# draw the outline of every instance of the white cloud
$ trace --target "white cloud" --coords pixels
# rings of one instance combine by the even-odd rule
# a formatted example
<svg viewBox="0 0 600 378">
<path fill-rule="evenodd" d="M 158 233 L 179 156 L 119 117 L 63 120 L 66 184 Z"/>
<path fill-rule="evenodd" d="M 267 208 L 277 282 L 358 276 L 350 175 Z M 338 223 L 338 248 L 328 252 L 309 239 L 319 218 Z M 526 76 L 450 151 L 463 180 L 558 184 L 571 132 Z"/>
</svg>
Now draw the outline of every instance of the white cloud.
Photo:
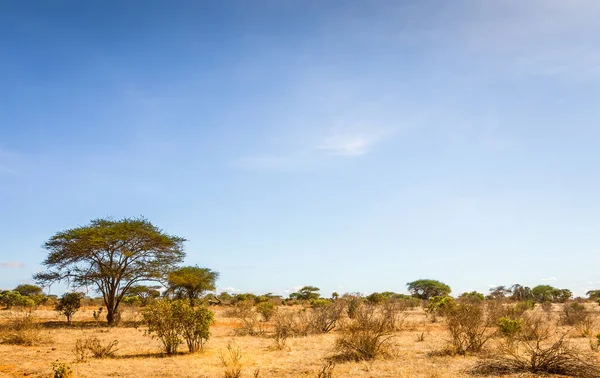
<svg viewBox="0 0 600 378">
<path fill-rule="evenodd" d="M 334 135 L 325 139 L 322 144 L 318 145 L 316 148 L 325 152 L 330 155 L 342 156 L 346 156 L 350 157 L 363 155 L 367 153 L 373 146 L 377 142 L 377 138 L 373 136 L 357 135 Z"/>
<path fill-rule="evenodd" d="M 0 262 L 0 267 L 14 269 L 16 269 L 24 267 L 24 265 L 22 262 L 18 261 L 9 261 L 7 262 Z"/>
<path fill-rule="evenodd" d="M 539 280 L 544 281 L 555 281 L 558 279 L 555 277 L 548 277 L 546 278 L 542 278 Z"/>
</svg>

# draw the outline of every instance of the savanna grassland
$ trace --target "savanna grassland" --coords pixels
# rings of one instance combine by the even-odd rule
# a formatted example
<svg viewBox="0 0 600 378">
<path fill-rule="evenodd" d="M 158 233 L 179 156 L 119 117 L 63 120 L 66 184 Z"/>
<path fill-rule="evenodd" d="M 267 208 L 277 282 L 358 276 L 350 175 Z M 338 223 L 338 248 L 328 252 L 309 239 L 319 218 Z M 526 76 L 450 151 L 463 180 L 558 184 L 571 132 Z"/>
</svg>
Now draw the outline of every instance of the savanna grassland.
<svg viewBox="0 0 600 378">
<path fill-rule="evenodd" d="M 166 355 L 161 341 L 146 334 L 147 327 L 142 321 L 142 309 L 133 305 L 123 308 L 120 325 L 111 327 L 93 316 L 97 307 L 85 306 L 74 314 L 71 325 L 66 324 L 65 318 L 50 308 L 42 307 L 27 311 L 16 309 L 0 311 L 3 342 L 0 346 L 0 377 L 52 377 L 57 368 L 53 363 L 64 363 L 68 371 L 64 376 L 91 377 L 315 377 L 472 377 L 477 374 L 493 377 L 532 377 L 537 375 L 512 366 L 506 371 L 499 372 L 495 364 L 481 368 L 482 362 L 500 361 L 502 356 L 510 356 L 509 348 L 528 360 L 527 348 L 518 348 L 520 342 L 551 347 L 561 337 L 566 342 L 552 359 L 560 359 L 567 351 L 575 356 L 574 375 L 567 376 L 595 377 L 598 358 L 596 332 L 600 330 L 596 321 L 599 306 L 593 302 L 574 306 L 570 303 L 540 306 L 514 311 L 517 305 L 509 303 L 494 304 L 466 303 L 464 308 L 444 311 L 429 307 L 366 305 L 365 322 L 377 319 L 392 320 L 385 323 L 369 323 L 372 329 L 382 325 L 381 349 L 371 358 L 361 358 L 347 349 L 340 348 L 340 339 L 351 334 L 356 337 L 369 332 L 368 328 L 356 328 L 361 315 L 350 317 L 347 306 L 341 307 L 333 326 L 326 332 L 311 332 L 307 323 L 320 321 L 308 314 L 319 310 L 308 305 L 280 306 L 268 321 L 258 315 L 256 307 L 210 306 L 215 315 L 214 322 L 210 327 L 210 336 L 199 352 L 189 353 L 183 344 L 175 355 Z M 106 357 L 83 356 L 77 353 L 78 340 L 95 339 L 101 347 L 115 344 Z M 467 338 L 481 336 L 484 344 L 470 349 L 468 344 L 458 344 L 454 338 L 462 331 L 467 331 Z M 28 327 L 15 331 L 14 324 L 26 317 L 32 320 Z M 25 332 L 20 342 L 10 341 L 11 333 Z M 499 328 L 499 319 L 513 319 L 514 323 Z M 349 337 L 350 344 L 358 339 Z M 469 328 L 476 333 L 468 335 Z"/>
</svg>

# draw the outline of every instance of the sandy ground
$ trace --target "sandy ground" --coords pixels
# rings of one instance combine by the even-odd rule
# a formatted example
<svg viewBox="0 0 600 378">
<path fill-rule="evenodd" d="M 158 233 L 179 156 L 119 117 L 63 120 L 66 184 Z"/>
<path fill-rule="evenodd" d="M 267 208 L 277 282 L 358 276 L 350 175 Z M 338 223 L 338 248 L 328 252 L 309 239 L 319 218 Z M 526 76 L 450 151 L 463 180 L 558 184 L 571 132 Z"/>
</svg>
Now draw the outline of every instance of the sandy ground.
<svg viewBox="0 0 600 378">
<path fill-rule="evenodd" d="M 73 326 L 67 328 L 64 321 L 52 310 L 37 310 L 35 316 L 45 323 L 43 333 L 47 341 L 39 346 L 0 345 L 0 377 L 52 377 L 52 362 L 58 361 L 70 363 L 77 377 L 177 377 L 181 378 L 224 377 L 224 369 L 220 359 L 221 353 L 226 352 L 227 344 L 232 343 L 242 350 L 242 377 L 253 377 L 258 369 L 258 377 L 316 377 L 327 356 L 331 355 L 336 336 L 335 331 L 330 334 L 289 339 L 285 350 L 274 349 L 274 341 L 269 338 L 250 336 L 234 336 L 234 330 L 238 325 L 235 319 L 225 317 L 224 309 L 216 309 L 216 324 L 211 328 L 212 336 L 204 351 L 193 354 L 183 353 L 177 356 L 167 357 L 162 354 L 160 341 L 144 335 L 144 328 L 126 327 L 109 328 L 94 325 L 91 308 L 87 308 L 75 314 Z M 466 372 L 477 360 L 477 356 L 461 357 L 430 357 L 427 352 L 441 349 L 446 343 L 448 336 L 441 322 L 431 324 L 421 309 L 410 311 L 404 330 L 397 333 L 393 341 L 395 351 L 392 357 L 371 362 L 336 364 L 333 377 L 387 377 L 402 378 L 417 377 L 440 378 L 473 377 Z M 76 339 L 92 335 L 106 342 L 117 340 L 119 344 L 115 358 L 101 359 L 91 359 L 76 364 L 73 350 Z M 123 315 L 124 321 L 139 319 L 137 311 L 129 309 Z M 0 324 L 6 323 L 13 315 L 8 311 L 0 311 Z M 589 350 L 587 338 L 574 338 L 573 342 Z M 425 333 L 424 341 L 416 341 L 420 333 Z M 521 374 L 504 377 L 529 377 Z"/>
</svg>

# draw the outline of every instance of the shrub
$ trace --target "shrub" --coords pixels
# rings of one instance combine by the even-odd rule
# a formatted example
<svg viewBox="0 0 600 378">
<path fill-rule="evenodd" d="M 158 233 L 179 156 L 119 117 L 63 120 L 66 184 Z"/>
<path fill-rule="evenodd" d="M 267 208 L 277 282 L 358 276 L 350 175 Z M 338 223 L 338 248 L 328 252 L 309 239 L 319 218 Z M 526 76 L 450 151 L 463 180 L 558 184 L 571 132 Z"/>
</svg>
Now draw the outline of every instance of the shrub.
<svg viewBox="0 0 600 378">
<path fill-rule="evenodd" d="M 485 313 L 483 304 L 468 303 L 464 303 L 458 303 L 446 312 L 446 326 L 450 333 L 452 346 L 457 354 L 475 353 L 480 352 L 487 341 L 493 336 L 493 332 L 490 332 L 487 326 L 488 322 Z"/>
<path fill-rule="evenodd" d="M 179 308 L 180 312 L 181 329 L 182 335 L 186 342 L 189 352 L 196 352 L 202 350 L 205 342 L 210 338 L 210 327 L 214 322 L 214 313 L 209 309 L 203 306 L 192 307 L 188 302 L 183 302 L 181 307 Z"/>
<path fill-rule="evenodd" d="M 429 315 L 432 322 L 434 322 L 437 320 L 437 316 L 443 316 L 455 306 L 455 301 L 452 297 L 446 296 L 437 296 L 430 299 L 426 309 L 427 314 Z"/>
<path fill-rule="evenodd" d="M 6 344 L 19 345 L 32 346 L 41 344 L 44 340 L 42 336 L 42 330 L 40 324 L 36 322 L 30 313 L 22 313 L 24 314 L 19 314 L 17 318 L 12 320 L 5 326 L 0 335 L 2 342 Z"/>
<path fill-rule="evenodd" d="M 333 372 L 335 367 L 335 363 L 333 361 L 329 360 L 323 363 L 321 367 L 317 372 L 316 378 L 333 378 Z"/>
<path fill-rule="evenodd" d="M 389 343 L 393 336 L 394 329 L 391 327 L 392 321 L 386 317 L 386 313 L 378 312 L 376 307 L 372 305 L 361 305 L 357 311 L 354 319 L 342 329 L 340 336 L 336 340 L 335 349 L 338 354 L 337 358 L 343 360 L 351 360 L 355 361 L 372 360 L 383 354 L 387 354 L 389 347 Z"/>
<path fill-rule="evenodd" d="M 517 319 L 513 319 L 505 317 L 501 317 L 503 318 L 498 319 L 497 324 L 498 330 L 501 335 L 510 339 L 514 338 L 518 334 L 522 331 L 522 324 L 521 320 Z"/>
<path fill-rule="evenodd" d="M 214 322 L 214 313 L 204 306 L 192 307 L 187 300 L 163 300 L 152 302 L 142 314 L 144 322 L 148 325 L 147 334 L 155 334 L 161 341 L 167 354 L 173 354 L 177 353 L 178 346 L 185 340 L 190 352 L 195 352 L 203 348 L 203 343 L 210 337 L 209 326 Z"/>
<path fill-rule="evenodd" d="M 275 337 L 286 338 L 291 337 L 306 336 L 312 332 L 311 321 L 310 316 L 307 310 L 304 309 L 300 311 L 279 311 L 274 317 Z"/>
<path fill-rule="evenodd" d="M 342 316 L 344 309 L 343 303 L 337 302 L 333 302 L 318 300 L 314 301 L 312 310 L 309 315 L 310 323 L 311 333 L 328 333 L 336 327 L 337 323 Z"/>
<path fill-rule="evenodd" d="M 242 369 L 241 361 L 243 356 L 242 352 L 239 346 L 237 346 L 231 343 L 227 343 L 227 353 L 224 353 L 221 349 L 220 354 L 220 359 L 222 364 L 225 368 L 224 375 L 225 378 L 237 378 L 241 377 Z"/>
<path fill-rule="evenodd" d="M 358 294 L 348 294 L 343 296 L 344 303 L 346 304 L 346 308 L 347 314 L 350 319 L 354 319 L 355 317 L 356 312 L 360 306 L 363 301 L 363 298 Z"/>
<path fill-rule="evenodd" d="M 116 347 L 118 345 L 118 341 L 114 340 L 104 345 L 97 337 L 88 337 L 84 339 L 77 339 L 74 348 L 73 352 L 75 356 L 77 361 L 85 361 L 90 354 L 92 357 L 102 359 L 102 358 L 113 357 L 117 350 Z"/>
<path fill-rule="evenodd" d="M 481 361 L 472 369 L 472 373 L 483 374 L 514 374 L 524 372 L 539 374 L 553 374 L 585 378 L 600 377 L 600 369 L 580 351 L 570 346 L 565 340 L 565 334 L 552 341 L 545 337 L 532 340 L 520 339 L 518 344 L 505 345 L 500 353 L 487 358 Z"/>
<path fill-rule="evenodd" d="M 54 362 L 53 364 L 52 362 L 53 376 L 55 378 L 70 378 L 74 376 L 74 373 L 71 367 L 68 363 L 60 362 Z"/>
<path fill-rule="evenodd" d="M 267 301 L 269 302 L 260 302 L 260 303 L 256 305 L 256 311 L 263 317 L 264 321 L 270 321 L 270 319 L 274 316 L 277 311 L 277 307 L 275 306 L 273 302 Z"/>
<path fill-rule="evenodd" d="M 257 312 L 254 311 L 254 299 L 248 299 L 237 302 L 232 310 L 228 312 L 229 316 L 237 318 L 242 322 L 241 327 L 236 329 L 235 332 L 238 335 L 263 335 L 266 331 L 265 325 L 257 317 Z"/>
<path fill-rule="evenodd" d="M 561 322 L 565 325 L 574 326 L 582 322 L 588 315 L 585 306 L 576 302 L 570 303 L 564 303 L 561 307 Z"/>
<path fill-rule="evenodd" d="M 474 303 L 484 302 L 484 295 L 475 291 L 473 291 L 471 292 L 462 293 L 458 298 L 458 300 L 463 301 Z"/>
<path fill-rule="evenodd" d="M 82 293 L 64 293 L 57 302 L 55 306 L 55 310 L 59 312 L 67 318 L 67 324 L 71 325 L 72 316 L 78 311 L 81 306 Z"/>
</svg>

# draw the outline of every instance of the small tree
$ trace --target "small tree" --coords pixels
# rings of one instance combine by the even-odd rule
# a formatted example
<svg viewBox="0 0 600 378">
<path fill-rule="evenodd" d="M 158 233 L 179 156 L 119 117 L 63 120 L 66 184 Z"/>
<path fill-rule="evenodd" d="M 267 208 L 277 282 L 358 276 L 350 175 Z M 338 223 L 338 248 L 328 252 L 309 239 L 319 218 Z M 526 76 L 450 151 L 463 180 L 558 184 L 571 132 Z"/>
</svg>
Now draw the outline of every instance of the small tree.
<svg viewBox="0 0 600 378">
<path fill-rule="evenodd" d="M 176 296 L 180 298 L 188 298 L 193 307 L 196 298 L 198 298 L 208 291 L 212 291 L 216 290 L 215 283 L 218 278 L 219 273 L 206 268 L 201 268 L 197 266 L 186 266 L 173 271 L 168 274 L 169 291 L 175 293 Z"/>
<path fill-rule="evenodd" d="M 81 306 L 81 299 L 85 296 L 81 293 L 76 293 L 73 292 L 69 293 L 64 293 L 57 302 L 55 306 L 55 310 L 59 312 L 67 318 L 67 324 L 71 325 L 72 316 L 78 311 Z"/>
<path fill-rule="evenodd" d="M 447 285 L 441 282 L 436 280 L 426 279 L 421 279 L 411 282 L 407 283 L 408 291 L 415 297 L 421 299 L 428 300 L 433 297 L 439 296 L 443 297 L 449 295 L 452 289 Z"/>
</svg>

